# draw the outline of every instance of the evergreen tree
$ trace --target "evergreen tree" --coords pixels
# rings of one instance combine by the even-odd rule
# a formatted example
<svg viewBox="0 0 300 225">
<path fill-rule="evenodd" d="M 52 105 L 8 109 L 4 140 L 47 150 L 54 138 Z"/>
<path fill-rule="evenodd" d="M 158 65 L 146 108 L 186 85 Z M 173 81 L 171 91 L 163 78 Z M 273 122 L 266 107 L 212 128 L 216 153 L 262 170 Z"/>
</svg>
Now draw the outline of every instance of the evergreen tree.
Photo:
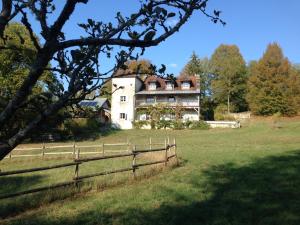
<svg viewBox="0 0 300 225">
<path fill-rule="evenodd" d="M 217 104 L 227 104 L 227 110 L 228 114 L 231 110 L 238 111 L 242 111 L 247 110 L 247 104 L 245 99 L 246 91 L 246 86 L 247 74 L 245 62 L 241 54 L 240 53 L 239 48 L 235 45 L 220 45 L 215 51 L 212 56 L 210 61 L 213 74 L 214 74 L 214 78 L 212 82 L 212 87 L 213 95 L 214 99 Z"/>
<path fill-rule="evenodd" d="M 196 75 L 200 76 L 200 97 L 201 115 L 206 119 L 212 119 L 213 112 L 212 109 L 213 107 L 211 99 L 211 83 L 212 75 L 210 67 L 209 59 L 207 58 L 200 59 L 196 54 L 197 53 L 193 52 L 190 58 L 190 60 L 184 67 L 180 74 L 180 76 L 187 76 L 185 75 L 192 76 Z"/>
<path fill-rule="evenodd" d="M 278 44 L 275 43 L 268 45 L 267 49 L 263 56 L 256 65 L 251 68 L 248 84 L 248 91 L 247 98 L 252 112 L 259 115 L 271 115 L 276 113 L 280 113 L 284 115 L 295 115 L 299 109 L 300 99 L 300 80 L 299 73 L 290 63 L 287 58 L 284 57 L 282 50 Z"/>
</svg>

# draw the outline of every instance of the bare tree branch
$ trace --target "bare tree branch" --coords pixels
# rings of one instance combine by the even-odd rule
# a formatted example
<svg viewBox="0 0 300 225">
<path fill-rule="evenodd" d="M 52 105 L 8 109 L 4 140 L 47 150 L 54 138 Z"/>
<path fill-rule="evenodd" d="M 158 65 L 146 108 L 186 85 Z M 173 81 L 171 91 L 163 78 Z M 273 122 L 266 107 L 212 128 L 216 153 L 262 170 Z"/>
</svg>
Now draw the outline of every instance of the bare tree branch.
<svg viewBox="0 0 300 225">
<path fill-rule="evenodd" d="M 7 24 L 11 15 L 12 7 L 12 0 L 2 0 L 2 8 L 0 16 L 0 36 L 3 37 L 4 31 Z"/>
</svg>

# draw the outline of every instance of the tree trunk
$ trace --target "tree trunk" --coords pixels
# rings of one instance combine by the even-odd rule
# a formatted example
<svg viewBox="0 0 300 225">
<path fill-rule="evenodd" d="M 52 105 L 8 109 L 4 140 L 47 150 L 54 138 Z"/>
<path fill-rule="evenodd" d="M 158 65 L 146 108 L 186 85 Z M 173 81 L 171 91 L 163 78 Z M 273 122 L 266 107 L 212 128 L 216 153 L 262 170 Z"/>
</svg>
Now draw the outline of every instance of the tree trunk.
<svg viewBox="0 0 300 225">
<path fill-rule="evenodd" d="M 230 113 L 230 92 L 227 96 L 227 112 L 229 116 Z"/>
<path fill-rule="evenodd" d="M 46 109 L 24 128 L 20 130 L 12 137 L 6 142 L 8 143 L 0 142 L 0 160 L 1 160 L 7 155 L 19 144 L 26 138 L 29 133 L 40 125 L 45 119 L 54 114 L 61 108 L 65 105 L 69 98 L 72 93 L 66 93 L 61 99 L 54 103 L 48 106 L 48 108 Z"/>
<path fill-rule="evenodd" d="M 0 141 L 0 160 L 1 160 L 12 151 L 14 147 L 12 147 L 6 143 L 1 143 Z"/>
</svg>

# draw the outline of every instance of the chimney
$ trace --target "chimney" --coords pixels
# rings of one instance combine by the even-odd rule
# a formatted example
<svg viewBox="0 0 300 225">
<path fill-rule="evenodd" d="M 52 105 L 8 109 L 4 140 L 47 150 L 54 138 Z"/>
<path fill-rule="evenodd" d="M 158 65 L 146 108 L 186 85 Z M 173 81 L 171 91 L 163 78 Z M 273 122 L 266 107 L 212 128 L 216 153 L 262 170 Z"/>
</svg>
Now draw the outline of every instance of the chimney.
<svg viewBox="0 0 300 225">
<path fill-rule="evenodd" d="M 200 75 L 198 74 L 194 74 L 194 75 L 196 78 L 196 89 L 199 90 L 200 90 L 200 81 L 201 83 L 200 79 Z"/>
</svg>

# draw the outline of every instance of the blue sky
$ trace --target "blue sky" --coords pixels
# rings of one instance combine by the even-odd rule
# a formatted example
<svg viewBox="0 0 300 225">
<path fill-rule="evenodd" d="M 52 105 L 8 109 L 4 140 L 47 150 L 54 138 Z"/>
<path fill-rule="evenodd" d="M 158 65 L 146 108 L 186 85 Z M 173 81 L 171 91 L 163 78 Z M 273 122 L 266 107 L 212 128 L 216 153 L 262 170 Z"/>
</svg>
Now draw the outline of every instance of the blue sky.
<svg viewBox="0 0 300 225">
<path fill-rule="evenodd" d="M 178 74 L 188 60 L 194 50 L 201 57 L 210 57 L 214 50 L 221 44 L 236 44 L 247 62 L 251 60 L 259 59 L 265 50 L 267 45 L 272 42 L 278 42 L 284 50 L 285 56 L 289 58 L 292 63 L 300 63 L 300 31 L 299 27 L 300 17 L 300 0 L 247 0 L 210 0 L 208 6 L 208 10 L 218 9 L 222 11 L 221 17 L 228 23 L 224 28 L 221 24 L 215 25 L 207 18 L 199 12 L 193 15 L 188 23 L 177 33 L 159 46 L 148 49 L 143 57 L 149 59 L 155 64 L 165 63 L 168 67 L 168 72 Z M 77 8 L 75 13 L 66 25 L 65 30 L 68 38 L 76 38 L 80 33 L 76 26 L 77 22 L 85 22 L 87 18 L 95 18 L 100 20 L 109 21 L 113 19 L 117 11 L 121 11 L 128 15 L 135 11 L 139 5 L 137 0 L 90 0 L 90 3 L 86 5 L 82 4 Z M 65 1 L 59 0 L 59 6 Z"/>
</svg>

